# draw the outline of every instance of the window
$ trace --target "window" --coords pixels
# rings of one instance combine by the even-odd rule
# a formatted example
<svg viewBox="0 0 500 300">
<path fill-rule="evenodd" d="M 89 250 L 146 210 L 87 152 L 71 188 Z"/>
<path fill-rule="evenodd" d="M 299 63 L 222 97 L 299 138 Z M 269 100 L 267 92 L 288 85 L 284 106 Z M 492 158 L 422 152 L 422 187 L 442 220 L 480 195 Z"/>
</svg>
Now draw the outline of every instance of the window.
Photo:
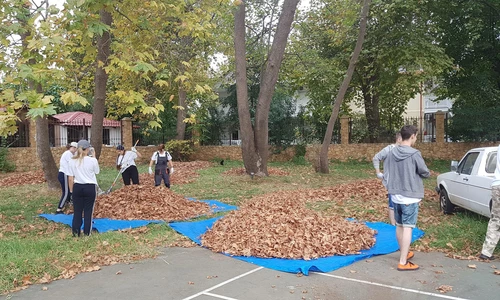
<svg viewBox="0 0 500 300">
<path fill-rule="evenodd" d="M 493 153 L 489 153 L 489 154 L 486 161 L 485 171 L 488 173 L 492 173 L 492 175 L 495 171 L 497 162 L 497 152 L 491 152 Z"/>
<path fill-rule="evenodd" d="M 479 152 L 472 152 L 467 155 L 460 163 L 458 167 L 458 173 L 463 174 L 470 175 L 472 172 L 472 170 L 477 159 L 479 155 Z"/>
<path fill-rule="evenodd" d="M 239 132 L 237 131 L 233 131 L 231 137 L 232 140 L 239 140 Z"/>
<path fill-rule="evenodd" d="M 110 130 L 106 128 L 104 128 L 103 131 L 103 135 L 102 137 L 103 141 L 103 145 L 109 145 L 111 144 L 110 139 Z"/>
</svg>

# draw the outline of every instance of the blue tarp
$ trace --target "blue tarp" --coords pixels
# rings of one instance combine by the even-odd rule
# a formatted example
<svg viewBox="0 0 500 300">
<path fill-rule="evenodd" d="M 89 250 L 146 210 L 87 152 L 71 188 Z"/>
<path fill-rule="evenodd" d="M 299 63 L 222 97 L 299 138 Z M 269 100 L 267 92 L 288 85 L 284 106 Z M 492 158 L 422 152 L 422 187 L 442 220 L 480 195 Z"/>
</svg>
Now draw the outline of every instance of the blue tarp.
<svg viewBox="0 0 500 300">
<path fill-rule="evenodd" d="M 93 222 L 92 227 L 99 232 L 102 233 L 109 231 L 129 229 L 138 227 L 145 226 L 151 223 L 164 223 L 164 221 L 158 220 L 117 220 L 111 219 L 104 218 L 100 219 L 94 219 Z M 238 208 L 236 206 L 230 205 L 220 202 L 216 200 L 197 200 L 201 202 L 206 202 L 210 206 L 212 214 L 213 213 L 234 210 Z M 71 226 L 72 224 L 73 214 L 69 215 L 63 214 L 40 214 L 39 216 L 51 221 L 65 224 Z M 195 199 L 188 199 L 191 200 Z"/>
<path fill-rule="evenodd" d="M 380 222 L 366 222 L 367 226 L 377 231 L 375 245 L 370 249 L 361 251 L 361 254 L 340 256 L 338 255 L 310 260 L 294 259 L 264 258 L 236 256 L 231 257 L 271 269 L 292 273 L 302 273 L 307 276 L 309 272 L 329 272 L 351 264 L 359 260 L 367 259 L 372 256 L 391 253 L 399 250 L 395 235 L 395 226 Z M 200 236 L 212 227 L 213 223 L 221 217 L 206 220 L 191 222 L 174 222 L 169 224 L 173 229 L 189 238 L 201 246 Z M 418 239 L 425 234 L 422 230 L 415 228 L 413 231 L 412 242 Z"/>
<path fill-rule="evenodd" d="M 92 227 L 99 232 L 102 233 L 109 231 L 118 230 L 122 230 L 145 226 L 151 223 L 164 223 L 164 221 L 152 220 L 119 220 L 107 219 L 104 218 L 100 219 L 94 219 L 93 222 Z M 68 215 L 64 214 L 40 214 L 39 216 L 47 219 L 48 220 L 69 225 L 71 228 L 72 224 L 73 214 Z"/>
</svg>

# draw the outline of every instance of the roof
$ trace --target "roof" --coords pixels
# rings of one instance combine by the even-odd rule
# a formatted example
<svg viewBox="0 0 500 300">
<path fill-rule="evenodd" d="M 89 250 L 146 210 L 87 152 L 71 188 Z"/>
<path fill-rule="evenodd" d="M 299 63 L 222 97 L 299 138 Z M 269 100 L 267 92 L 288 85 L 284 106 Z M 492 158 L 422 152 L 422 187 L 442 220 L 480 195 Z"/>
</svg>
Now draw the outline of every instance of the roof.
<svg viewBox="0 0 500 300">
<path fill-rule="evenodd" d="M 53 115 L 52 117 L 60 121 L 61 125 L 72 126 L 80 126 L 84 125 L 90 127 L 92 123 L 92 114 L 84 112 L 77 111 L 75 112 L 69 112 Z M 121 127 L 121 121 L 111 120 L 104 118 L 103 123 L 103 127 Z"/>
</svg>

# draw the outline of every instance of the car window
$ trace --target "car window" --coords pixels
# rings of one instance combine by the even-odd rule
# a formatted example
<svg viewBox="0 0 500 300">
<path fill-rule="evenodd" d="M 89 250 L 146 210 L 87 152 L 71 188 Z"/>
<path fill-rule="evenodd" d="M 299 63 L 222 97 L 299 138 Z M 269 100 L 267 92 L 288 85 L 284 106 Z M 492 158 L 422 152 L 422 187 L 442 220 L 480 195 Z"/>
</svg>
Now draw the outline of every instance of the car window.
<svg viewBox="0 0 500 300">
<path fill-rule="evenodd" d="M 460 163 L 457 170 L 458 173 L 469 175 L 472 173 L 472 170 L 477 159 L 479 155 L 479 152 L 474 152 L 467 154 L 467 155 Z"/>
<path fill-rule="evenodd" d="M 493 174 L 495 172 L 497 159 L 497 153 L 495 152 L 491 152 L 488 156 L 486 161 L 485 170 L 487 173 L 491 173 Z"/>
</svg>

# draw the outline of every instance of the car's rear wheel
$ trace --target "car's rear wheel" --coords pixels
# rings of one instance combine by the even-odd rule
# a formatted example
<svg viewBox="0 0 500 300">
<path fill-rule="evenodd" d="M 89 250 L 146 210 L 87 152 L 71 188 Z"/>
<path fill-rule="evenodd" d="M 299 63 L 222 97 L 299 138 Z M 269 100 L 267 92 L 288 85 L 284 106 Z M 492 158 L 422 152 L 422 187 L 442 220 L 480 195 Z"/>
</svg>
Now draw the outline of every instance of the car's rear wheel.
<svg viewBox="0 0 500 300">
<path fill-rule="evenodd" d="M 439 196 L 440 198 L 440 207 L 444 214 L 452 214 L 455 208 L 455 205 L 450 201 L 447 193 L 445 189 L 443 188 L 441 188 Z"/>
</svg>

